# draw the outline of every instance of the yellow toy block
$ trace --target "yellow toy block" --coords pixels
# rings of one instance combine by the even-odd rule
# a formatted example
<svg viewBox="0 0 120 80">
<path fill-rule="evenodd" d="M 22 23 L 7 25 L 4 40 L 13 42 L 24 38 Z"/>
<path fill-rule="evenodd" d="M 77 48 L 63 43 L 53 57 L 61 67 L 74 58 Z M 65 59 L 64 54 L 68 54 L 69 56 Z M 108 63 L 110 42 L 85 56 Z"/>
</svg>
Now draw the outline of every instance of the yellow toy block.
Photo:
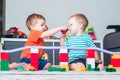
<svg viewBox="0 0 120 80">
<path fill-rule="evenodd" d="M 110 65 L 109 63 L 108 68 L 113 68 L 113 65 Z"/>
<path fill-rule="evenodd" d="M 88 28 L 92 28 L 92 24 L 88 24 Z"/>
<path fill-rule="evenodd" d="M 69 71 L 69 67 L 68 64 L 62 64 L 61 63 L 60 68 L 66 68 L 66 71 Z"/>
<path fill-rule="evenodd" d="M 80 71 L 87 71 L 87 68 L 82 68 L 78 67 L 74 70 L 77 71 L 79 72 Z"/>
<path fill-rule="evenodd" d="M 120 59 L 120 54 L 113 54 L 111 57 L 111 58 Z"/>
<path fill-rule="evenodd" d="M 118 71 L 120 71 L 120 67 L 113 67 Z"/>
</svg>

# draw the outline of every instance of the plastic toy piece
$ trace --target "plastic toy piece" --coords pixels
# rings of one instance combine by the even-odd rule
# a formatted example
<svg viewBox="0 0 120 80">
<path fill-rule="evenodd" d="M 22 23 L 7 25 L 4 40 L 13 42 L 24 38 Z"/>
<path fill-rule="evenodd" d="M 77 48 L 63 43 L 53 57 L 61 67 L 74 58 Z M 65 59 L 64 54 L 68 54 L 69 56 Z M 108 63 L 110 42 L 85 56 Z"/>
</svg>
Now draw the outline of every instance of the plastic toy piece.
<svg viewBox="0 0 120 80">
<path fill-rule="evenodd" d="M 45 56 L 43 56 L 39 59 L 41 60 L 45 60 Z"/>
<path fill-rule="evenodd" d="M 27 71 L 36 71 L 36 68 L 32 66 L 28 66 L 28 67 L 24 69 Z"/>
<path fill-rule="evenodd" d="M 35 67 L 35 70 L 38 70 L 38 59 L 39 61 L 38 54 L 38 49 L 31 49 L 31 66 Z"/>
<path fill-rule="evenodd" d="M 106 72 L 116 72 L 116 69 L 114 68 L 106 68 Z"/>
<path fill-rule="evenodd" d="M 68 54 L 66 53 L 61 53 L 60 52 L 59 57 L 60 62 L 68 62 Z"/>
<path fill-rule="evenodd" d="M 59 58 L 60 66 L 61 68 L 65 68 L 67 72 L 68 70 L 69 72 L 68 61 L 68 56 L 67 49 L 60 49 L 59 54 Z"/>
<path fill-rule="evenodd" d="M 68 56 L 67 49 L 60 49 L 59 54 L 59 59 L 60 65 L 63 64 L 68 64 Z"/>
<path fill-rule="evenodd" d="M 120 54 L 112 54 L 111 58 L 118 59 L 120 59 Z"/>
<path fill-rule="evenodd" d="M 53 71 L 65 72 L 67 70 L 64 68 L 60 68 L 54 67 L 50 67 L 49 69 L 48 67 L 48 72 L 55 72 Z"/>
<path fill-rule="evenodd" d="M 94 32 L 92 25 L 93 24 L 88 24 L 88 34 L 93 38 L 91 39 L 96 40 L 96 38 Z"/>
<path fill-rule="evenodd" d="M 112 57 L 111 61 L 111 65 L 112 63 L 113 67 L 120 67 L 120 59 L 114 59 L 116 58 L 113 59 Z"/>
<path fill-rule="evenodd" d="M 95 50 L 87 50 L 86 59 L 86 63 L 91 65 L 91 68 L 95 68 Z M 88 67 L 89 67 L 89 66 L 88 65 Z M 88 70 L 89 70 L 89 69 L 88 68 Z"/>
<path fill-rule="evenodd" d="M 15 38 L 27 38 L 27 36 L 24 32 L 20 31 L 19 30 L 17 27 L 12 27 L 8 30 L 7 31 L 6 37 Z"/>
<path fill-rule="evenodd" d="M 100 71 L 100 69 L 98 68 L 93 68 L 92 69 L 91 64 L 87 64 L 87 67 L 88 71 Z"/>
<path fill-rule="evenodd" d="M 8 71 L 9 70 L 8 65 L 8 61 L 6 60 L 0 60 L 0 68 L 1 66 L 0 70 L 3 71 Z"/>
<path fill-rule="evenodd" d="M 62 64 L 61 63 L 60 68 L 65 68 L 67 72 L 68 70 L 69 72 L 69 68 L 68 64 Z"/>
<path fill-rule="evenodd" d="M 63 34 L 67 34 L 65 33 L 69 30 L 67 29 L 65 30 L 61 30 L 62 35 Z"/>
<path fill-rule="evenodd" d="M 1 60 L 8 60 L 8 53 L 6 52 L 1 52 L 0 54 L 1 54 L 0 58 L 1 56 Z"/>
<path fill-rule="evenodd" d="M 78 67 L 74 70 L 78 72 L 84 71 L 87 71 L 87 68 L 80 68 Z"/>
<path fill-rule="evenodd" d="M 23 66 L 18 66 L 17 69 L 19 71 L 23 71 L 24 70 Z"/>
</svg>

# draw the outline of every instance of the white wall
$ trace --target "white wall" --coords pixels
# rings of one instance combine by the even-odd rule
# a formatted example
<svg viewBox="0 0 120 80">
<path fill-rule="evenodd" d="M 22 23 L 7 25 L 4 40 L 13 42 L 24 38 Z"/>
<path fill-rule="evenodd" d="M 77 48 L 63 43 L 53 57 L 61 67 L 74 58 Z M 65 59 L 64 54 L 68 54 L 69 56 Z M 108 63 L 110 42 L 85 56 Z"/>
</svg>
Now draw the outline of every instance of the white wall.
<svg viewBox="0 0 120 80">
<path fill-rule="evenodd" d="M 45 16 L 46 18 L 48 27 L 51 28 L 57 27 L 61 25 L 67 25 L 67 21 L 68 17 L 72 15 L 73 14 L 78 13 L 82 13 L 86 15 L 90 23 L 93 25 L 94 29 L 96 35 L 98 40 L 103 40 L 103 38 L 107 33 L 112 32 L 115 30 L 110 30 L 106 29 L 106 26 L 111 24 L 114 25 L 120 24 L 120 0 L 6 0 L 5 5 L 5 30 L 9 29 L 10 27 L 14 27 L 14 26 L 18 27 L 27 34 L 28 34 L 28 31 L 25 25 L 26 18 L 31 14 L 34 13 L 39 13 Z M 60 36 L 60 33 L 56 35 L 59 36 Z"/>
</svg>

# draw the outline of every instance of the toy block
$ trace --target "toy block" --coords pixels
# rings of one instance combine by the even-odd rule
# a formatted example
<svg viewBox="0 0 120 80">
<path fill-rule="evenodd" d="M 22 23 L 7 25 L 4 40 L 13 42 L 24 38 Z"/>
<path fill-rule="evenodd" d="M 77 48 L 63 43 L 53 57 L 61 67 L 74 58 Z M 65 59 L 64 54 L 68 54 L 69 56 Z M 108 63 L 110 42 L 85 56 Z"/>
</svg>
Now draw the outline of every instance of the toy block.
<svg viewBox="0 0 120 80">
<path fill-rule="evenodd" d="M 113 67 L 118 71 L 120 71 L 120 67 Z"/>
<path fill-rule="evenodd" d="M 74 71 L 79 71 L 77 72 L 83 71 L 87 71 L 87 68 L 82 68 L 78 67 L 74 69 L 76 70 Z"/>
<path fill-rule="evenodd" d="M 95 68 L 95 58 L 87 58 L 86 60 L 86 64 L 91 64 L 91 68 Z"/>
<path fill-rule="evenodd" d="M 38 60 L 45 60 L 45 56 L 43 56 Z"/>
<path fill-rule="evenodd" d="M 88 28 L 92 28 L 92 24 L 88 24 Z"/>
<path fill-rule="evenodd" d="M 8 65 L 8 61 L 6 60 L 0 60 L 0 64 L 1 66 L 0 70 L 3 71 L 8 71 L 9 69 Z"/>
<path fill-rule="evenodd" d="M 59 54 L 59 59 L 60 65 L 63 64 L 68 64 L 68 56 L 67 49 L 60 49 Z"/>
<path fill-rule="evenodd" d="M 60 53 L 59 56 L 59 61 L 62 62 L 68 62 L 68 54 L 66 53 Z"/>
<path fill-rule="evenodd" d="M 95 58 L 95 50 L 87 50 L 86 58 Z"/>
<path fill-rule="evenodd" d="M 61 63 L 60 68 L 65 68 L 67 72 L 68 70 L 69 72 L 69 68 L 68 64 L 62 64 Z"/>
<path fill-rule="evenodd" d="M 36 49 L 31 49 L 31 56 L 30 60 L 31 66 L 35 67 L 36 69 L 37 71 L 38 69 L 38 59 L 39 61 L 38 55 L 38 51 L 40 50 Z"/>
<path fill-rule="evenodd" d="M 87 64 L 87 67 L 88 71 L 91 70 L 91 64 Z"/>
<path fill-rule="evenodd" d="M 26 71 L 36 71 L 36 68 L 35 67 L 30 65 L 31 66 L 26 67 L 25 70 Z"/>
<path fill-rule="evenodd" d="M 120 59 L 113 59 L 112 57 L 111 61 L 111 65 L 113 65 L 113 67 L 120 67 Z"/>
<path fill-rule="evenodd" d="M 120 54 L 112 54 L 111 58 L 114 59 L 112 58 L 116 59 L 120 59 Z"/>
<path fill-rule="evenodd" d="M 60 68 L 54 67 L 50 67 L 49 69 L 48 67 L 48 72 L 52 72 L 56 71 L 65 72 L 67 70 L 64 68 Z"/>
<path fill-rule="evenodd" d="M 108 65 L 107 69 L 108 68 L 113 68 L 113 65 Z"/>
<path fill-rule="evenodd" d="M 20 66 L 20 64 L 17 68 L 18 71 L 23 71 L 24 70 L 23 66 Z"/>
<path fill-rule="evenodd" d="M 60 49 L 59 53 L 67 53 L 67 49 L 63 48 L 65 49 Z"/>
<path fill-rule="evenodd" d="M 95 68 L 95 50 L 87 50 L 86 59 L 86 64 L 91 64 L 91 68 Z"/>
<path fill-rule="evenodd" d="M 95 68 L 95 71 L 100 71 L 100 68 Z"/>
<path fill-rule="evenodd" d="M 116 69 L 114 68 L 106 68 L 106 72 L 116 72 Z"/>
<path fill-rule="evenodd" d="M 1 57 L 0 55 L 1 59 L 2 60 L 8 60 L 8 53 L 6 52 L 2 52 L 0 53 Z"/>
</svg>

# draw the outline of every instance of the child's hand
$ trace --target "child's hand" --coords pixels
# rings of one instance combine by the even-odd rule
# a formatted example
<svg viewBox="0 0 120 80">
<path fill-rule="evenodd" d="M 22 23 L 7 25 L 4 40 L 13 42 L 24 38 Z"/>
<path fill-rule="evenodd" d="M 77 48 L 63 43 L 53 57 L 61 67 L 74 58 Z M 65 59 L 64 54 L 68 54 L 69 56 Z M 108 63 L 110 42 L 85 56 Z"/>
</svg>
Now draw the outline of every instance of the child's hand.
<svg viewBox="0 0 120 80">
<path fill-rule="evenodd" d="M 66 30 L 62 29 L 61 32 L 63 34 L 67 34 L 65 33 L 69 30 L 68 29 L 64 29 Z"/>
<path fill-rule="evenodd" d="M 99 60 L 95 60 L 96 63 L 102 64 L 102 60 L 100 58 Z"/>
<path fill-rule="evenodd" d="M 48 60 L 48 56 L 46 52 L 42 57 L 44 57 L 44 60 Z"/>
</svg>

